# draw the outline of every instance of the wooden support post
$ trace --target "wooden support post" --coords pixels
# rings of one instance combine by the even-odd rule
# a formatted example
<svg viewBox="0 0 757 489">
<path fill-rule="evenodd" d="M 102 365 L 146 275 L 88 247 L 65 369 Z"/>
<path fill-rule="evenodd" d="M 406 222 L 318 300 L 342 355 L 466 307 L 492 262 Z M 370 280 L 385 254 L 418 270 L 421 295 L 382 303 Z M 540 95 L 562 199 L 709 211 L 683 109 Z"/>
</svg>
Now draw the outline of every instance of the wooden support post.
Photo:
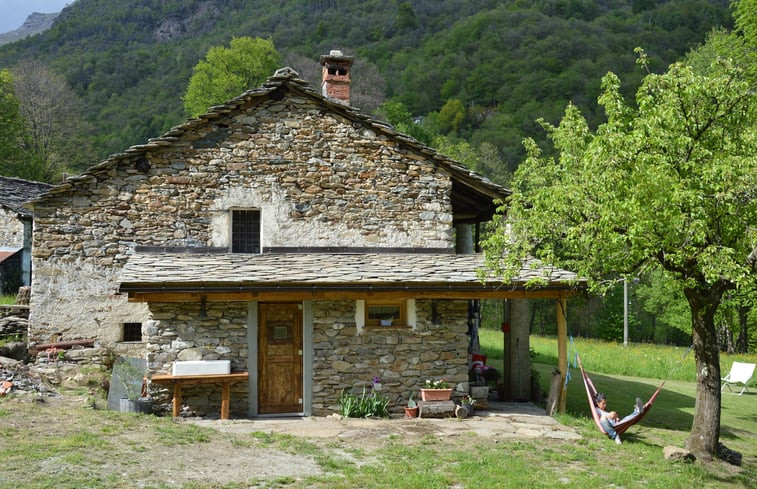
<svg viewBox="0 0 757 489">
<path fill-rule="evenodd" d="M 565 414 L 566 406 L 566 393 L 565 381 L 567 374 L 567 331 L 566 308 L 566 298 L 560 297 L 556 302 L 557 332 L 558 330 L 558 368 L 560 372 L 561 382 L 558 406 L 558 411 Z"/>
<path fill-rule="evenodd" d="M 223 382 L 222 385 L 221 415 L 221 419 L 229 419 L 230 403 L 230 382 Z"/>
<path fill-rule="evenodd" d="M 172 404 L 172 417 L 179 417 L 182 403 L 182 387 L 181 383 L 177 382 L 174 384 L 174 388 Z"/>
</svg>

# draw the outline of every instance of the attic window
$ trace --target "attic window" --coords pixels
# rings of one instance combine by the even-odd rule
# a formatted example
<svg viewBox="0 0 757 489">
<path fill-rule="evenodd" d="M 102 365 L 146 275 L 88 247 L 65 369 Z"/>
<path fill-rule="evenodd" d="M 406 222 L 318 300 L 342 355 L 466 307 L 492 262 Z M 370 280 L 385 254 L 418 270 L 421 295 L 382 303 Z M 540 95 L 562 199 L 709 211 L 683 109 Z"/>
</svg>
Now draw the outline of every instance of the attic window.
<svg viewBox="0 0 757 489">
<path fill-rule="evenodd" d="M 231 210 L 231 217 L 232 224 L 231 229 L 231 253 L 260 253 L 261 245 L 261 219 L 260 210 Z"/>
</svg>

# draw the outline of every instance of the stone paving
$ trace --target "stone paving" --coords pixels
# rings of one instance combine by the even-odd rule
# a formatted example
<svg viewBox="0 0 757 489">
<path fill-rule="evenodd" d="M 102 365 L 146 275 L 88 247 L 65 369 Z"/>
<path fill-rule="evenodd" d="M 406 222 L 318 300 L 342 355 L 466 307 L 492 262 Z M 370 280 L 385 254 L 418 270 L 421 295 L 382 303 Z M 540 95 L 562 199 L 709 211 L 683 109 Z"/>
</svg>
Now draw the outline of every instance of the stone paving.
<svg viewBox="0 0 757 489">
<path fill-rule="evenodd" d="M 538 438 L 574 441 L 582 438 L 573 428 L 562 425 L 553 418 L 546 415 L 544 409 L 529 403 L 490 402 L 487 410 L 477 410 L 474 415 L 463 419 L 451 418 L 413 418 L 367 419 L 343 418 L 337 415 L 322 417 L 286 417 L 224 420 L 203 418 L 188 419 L 189 422 L 227 432 L 242 433 L 259 432 L 288 434 L 309 438 L 326 438 L 349 439 L 358 437 L 421 436 L 429 435 L 438 436 L 457 436 L 468 433 L 499 439 L 531 439 Z"/>
</svg>

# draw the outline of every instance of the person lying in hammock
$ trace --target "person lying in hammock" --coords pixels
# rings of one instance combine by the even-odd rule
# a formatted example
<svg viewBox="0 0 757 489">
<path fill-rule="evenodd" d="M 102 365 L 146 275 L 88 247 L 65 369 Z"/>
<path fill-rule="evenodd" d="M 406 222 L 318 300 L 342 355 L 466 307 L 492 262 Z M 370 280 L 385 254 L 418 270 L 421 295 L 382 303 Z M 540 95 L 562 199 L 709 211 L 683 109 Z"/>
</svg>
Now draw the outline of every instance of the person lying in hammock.
<svg viewBox="0 0 757 489">
<path fill-rule="evenodd" d="M 611 439 L 615 440 L 615 444 L 621 444 L 622 442 L 619 434 L 615 431 L 614 426 L 630 420 L 642 414 L 644 410 L 644 405 L 641 399 L 637 397 L 635 401 L 635 407 L 633 412 L 620 420 L 616 411 L 607 411 L 607 400 L 605 394 L 601 393 L 597 393 L 595 397 L 596 408 L 600 418 L 600 423 L 605 431 Z"/>
</svg>

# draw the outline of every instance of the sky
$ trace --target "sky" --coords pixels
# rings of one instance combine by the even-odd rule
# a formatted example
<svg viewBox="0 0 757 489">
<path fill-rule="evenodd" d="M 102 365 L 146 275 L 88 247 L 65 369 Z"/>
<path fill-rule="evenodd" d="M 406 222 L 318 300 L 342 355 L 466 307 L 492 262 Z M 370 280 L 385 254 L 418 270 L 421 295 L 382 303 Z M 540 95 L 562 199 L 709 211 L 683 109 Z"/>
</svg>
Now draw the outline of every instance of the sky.
<svg viewBox="0 0 757 489">
<path fill-rule="evenodd" d="M 67 5 L 73 3 L 74 0 L 0 0 L 0 33 L 5 33 L 19 28 L 30 14 L 35 12 L 44 13 L 52 13 L 59 12 Z"/>
</svg>

